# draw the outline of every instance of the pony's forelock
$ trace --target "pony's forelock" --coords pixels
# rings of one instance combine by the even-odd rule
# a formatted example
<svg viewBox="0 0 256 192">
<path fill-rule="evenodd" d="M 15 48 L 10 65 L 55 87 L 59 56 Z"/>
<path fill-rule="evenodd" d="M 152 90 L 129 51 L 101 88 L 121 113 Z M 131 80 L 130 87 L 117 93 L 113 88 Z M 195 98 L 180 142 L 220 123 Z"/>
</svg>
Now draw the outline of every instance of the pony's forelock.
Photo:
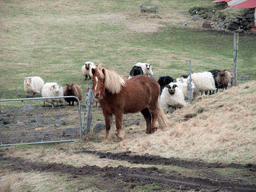
<svg viewBox="0 0 256 192">
<path fill-rule="evenodd" d="M 109 91 L 114 94 L 116 94 L 120 92 L 123 86 L 125 86 L 125 80 L 119 75 L 114 71 L 110 69 L 103 67 L 101 64 L 97 66 L 98 71 L 101 78 L 104 78 L 105 76 L 105 88 Z"/>
</svg>

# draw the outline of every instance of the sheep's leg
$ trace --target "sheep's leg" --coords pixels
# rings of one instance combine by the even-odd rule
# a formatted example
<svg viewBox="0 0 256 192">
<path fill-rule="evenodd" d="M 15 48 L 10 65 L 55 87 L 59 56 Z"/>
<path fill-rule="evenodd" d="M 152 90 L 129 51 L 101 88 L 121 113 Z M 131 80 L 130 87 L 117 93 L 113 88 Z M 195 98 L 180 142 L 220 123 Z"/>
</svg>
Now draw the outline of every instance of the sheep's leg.
<svg viewBox="0 0 256 192">
<path fill-rule="evenodd" d="M 119 111 L 119 113 L 118 111 L 115 115 L 116 125 L 117 133 L 117 137 L 118 141 L 119 141 L 123 140 L 122 129 L 123 117 L 123 113 Z"/>
<path fill-rule="evenodd" d="M 152 119 L 151 114 L 148 108 L 146 108 L 141 111 L 141 112 L 144 117 L 146 121 L 146 127 L 147 125 L 146 132 L 148 134 L 152 133 L 151 132 L 151 121 Z"/>
<path fill-rule="evenodd" d="M 36 93 L 34 91 L 32 96 L 34 97 Z"/>
</svg>

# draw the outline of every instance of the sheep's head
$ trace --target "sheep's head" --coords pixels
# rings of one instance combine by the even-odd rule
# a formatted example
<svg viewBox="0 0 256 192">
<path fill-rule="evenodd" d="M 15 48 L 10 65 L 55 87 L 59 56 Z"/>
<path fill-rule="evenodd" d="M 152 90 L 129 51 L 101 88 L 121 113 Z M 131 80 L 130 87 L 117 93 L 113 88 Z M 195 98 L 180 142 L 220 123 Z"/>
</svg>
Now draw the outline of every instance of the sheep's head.
<svg viewBox="0 0 256 192">
<path fill-rule="evenodd" d="M 66 88 L 67 92 L 72 92 L 73 86 L 75 84 L 72 83 L 70 84 L 66 84 Z"/>
<path fill-rule="evenodd" d="M 89 70 L 91 67 L 93 63 L 89 61 L 88 61 L 84 63 L 86 70 Z"/>
<path fill-rule="evenodd" d="M 218 70 L 218 74 L 223 77 L 223 75 L 224 77 L 226 73 L 226 69 L 222 70 Z"/>
<path fill-rule="evenodd" d="M 54 93 L 59 93 L 60 91 L 61 85 L 52 85 L 52 87 L 51 88 Z"/>
<path fill-rule="evenodd" d="M 148 71 L 151 67 L 151 64 L 147 63 L 146 62 L 146 67 Z"/>
<path fill-rule="evenodd" d="M 26 78 L 25 81 L 27 86 L 30 86 L 31 84 L 31 78 Z"/>
<path fill-rule="evenodd" d="M 169 85 L 167 85 L 166 88 L 167 88 L 169 93 L 171 94 L 169 95 L 174 95 L 175 93 L 175 88 L 178 87 L 176 84 L 171 85 L 173 86 Z"/>
<path fill-rule="evenodd" d="M 86 69 L 89 70 L 90 66 L 90 64 L 86 63 L 84 64 Z"/>
</svg>

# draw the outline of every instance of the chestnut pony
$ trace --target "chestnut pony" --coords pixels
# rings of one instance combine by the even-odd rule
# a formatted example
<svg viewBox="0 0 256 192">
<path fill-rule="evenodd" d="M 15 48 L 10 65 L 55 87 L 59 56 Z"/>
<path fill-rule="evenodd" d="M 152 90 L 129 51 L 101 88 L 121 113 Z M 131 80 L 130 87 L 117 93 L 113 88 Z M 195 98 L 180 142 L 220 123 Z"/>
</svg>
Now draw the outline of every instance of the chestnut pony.
<svg viewBox="0 0 256 192">
<path fill-rule="evenodd" d="M 142 75 L 136 76 L 126 81 L 119 75 L 115 71 L 105 68 L 101 65 L 98 65 L 96 68 L 92 69 L 92 73 L 93 89 L 95 96 L 99 98 L 99 102 L 102 109 L 103 114 L 105 118 L 106 132 L 106 141 L 108 141 L 109 133 L 111 125 L 112 117 L 114 115 L 116 120 L 117 136 L 118 140 L 123 140 L 122 134 L 123 114 L 141 112 L 146 120 L 146 133 L 149 134 L 155 132 L 157 128 L 156 123 L 157 119 L 161 129 L 170 125 L 169 121 L 168 121 L 159 105 L 158 99 L 160 92 L 159 84 L 153 78 Z"/>
</svg>

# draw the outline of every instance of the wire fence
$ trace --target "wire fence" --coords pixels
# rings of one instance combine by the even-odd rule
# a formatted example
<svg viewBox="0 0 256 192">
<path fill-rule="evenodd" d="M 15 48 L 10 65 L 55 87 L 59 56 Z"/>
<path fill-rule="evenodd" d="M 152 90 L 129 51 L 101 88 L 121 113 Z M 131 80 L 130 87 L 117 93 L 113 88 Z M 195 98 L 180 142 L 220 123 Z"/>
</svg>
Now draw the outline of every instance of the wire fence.
<svg viewBox="0 0 256 192">
<path fill-rule="evenodd" d="M 0 100 L 0 146 L 23 144 L 28 144 L 45 143 L 54 142 L 73 141 L 80 138 L 82 134 L 81 108 L 79 99 L 74 96 L 63 96 L 61 97 L 52 97 L 44 98 L 46 97 L 30 98 L 8 99 L 4 99 Z M 70 98 L 68 97 L 75 98 L 78 102 L 78 106 L 69 106 L 67 103 L 63 102 L 53 109 L 51 105 L 42 106 L 43 100 L 48 99 L 57 99 Z"/>
</svg>

